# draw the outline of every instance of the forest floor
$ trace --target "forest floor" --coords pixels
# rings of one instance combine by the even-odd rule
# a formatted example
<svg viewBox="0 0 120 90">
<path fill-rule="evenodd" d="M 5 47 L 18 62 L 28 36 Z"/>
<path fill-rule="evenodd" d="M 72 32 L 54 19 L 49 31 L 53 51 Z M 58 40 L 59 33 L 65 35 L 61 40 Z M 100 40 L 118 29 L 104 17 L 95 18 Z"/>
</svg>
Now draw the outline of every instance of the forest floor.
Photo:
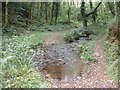
<svg viewBox="0 0 120 90">
<path fill-rule="evenodd" d="M 52 84 L 48 86 L 51 88 L 117 88 L 116 84 L 112 81 L 114 80 L 109 79 L 106 75 L 104 68 L 105 66 L 104 55 L 100 47 L 101 45 L 102 40 L 105 36 L 104 37 L 97 40 L 95 44 L 93 50 L 94 48 L 94 54 L 97 59 L 98 59 L 98 62 L 94 63 L 90 63 L 88 67 L 88 69 L 86 73 L 82 74 L 82 76 L 76 78 L 72 81 L 66 81 L 68 82 L 61 80 L 62 81 L 55 79 L 51 79 L 50 84 Z M 57 45 L 58 45 L 63 43 L 64 45 L 63 34 L 66 32 L 56 32 L 54 33 L 48 34 L 45 38 L 45 45 L 47 46 L 51 46 L 52 44 Z"/>
</svg>

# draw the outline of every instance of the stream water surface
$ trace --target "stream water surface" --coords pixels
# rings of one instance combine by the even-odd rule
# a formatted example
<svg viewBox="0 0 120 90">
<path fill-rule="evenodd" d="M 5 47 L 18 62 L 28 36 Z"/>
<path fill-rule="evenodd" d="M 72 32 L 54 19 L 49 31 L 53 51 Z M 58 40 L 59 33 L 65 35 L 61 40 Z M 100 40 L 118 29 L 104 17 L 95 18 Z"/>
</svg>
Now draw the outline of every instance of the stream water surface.
<svg viewBox="0 0 120 90">
<path fill-rule="evenodd" d="M 83 37 L 77 42 L 66 44 L 61 37 L 66 32 L 54 32 L 56 33 L 49 34 L 45 39 L 45 48 L 43 48 L 37 51 L 42 51 L 43 49 L 43 53 L 36 56 L 35 61 L 38 62 L 38 67 L 40 71 L 47 80 L 47 77 L 50 81 L 52 86 L 49 87 L 56 88 L 77 88 L 113 88 L 117 87 L 113 81 L 106 77 L 104 69 L 105 65 L 103 55 L 101 52 L 102 52 L 100 48 L 100 44 L 102 40 L 102 38 L 97 40 L 95 44 L 94 51 L 95 58 L 99 60 L 98 61 L 97 63 L 89 63 L 86 61 L 79 58 L 79 56 L 76 51 L 78 51 L 77 45 L 82 45 L 85 43 L 89 42 L 89 40 L 88 40 Z M 99 56 L 96 56 L 96 53 L 99 54 Z M 54 79 L 49 79 L 52 78 Z"/>
<path fill-rule="evenodd" d="M 84 42 L 82 43 L 78 42 L 74 42 L 69 44 L 63 43 L 61 44 L 51 45 L 47 47 L 43 50 L 45 52 L 39 57 L 42 57 L 42 61 L 39 63 L 39 67 L 41 71 L 48 74 L 54 79 L 56 79 L 66 81 L 70 81 L 77 77 L 82 75 L 82 73 L 86 71 L 87 63 L 85 60 L 81 60 L 77 54 L 77 45 L 82 44 L 84 44 Z"/>
</svg>

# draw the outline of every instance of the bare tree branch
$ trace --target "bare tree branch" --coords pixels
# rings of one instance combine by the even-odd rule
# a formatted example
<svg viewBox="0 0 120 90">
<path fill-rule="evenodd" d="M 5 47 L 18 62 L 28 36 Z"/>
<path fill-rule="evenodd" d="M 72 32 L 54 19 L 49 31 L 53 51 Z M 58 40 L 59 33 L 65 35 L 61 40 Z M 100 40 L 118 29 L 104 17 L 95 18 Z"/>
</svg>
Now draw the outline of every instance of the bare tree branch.
<svg viewBox="0 0 120 90">
<path fill-rule="evenodd" d="M 98 8 L 101 4 L 103 2 L 99 2 L 99 3 L 95 9 L 91 12 L 86 15 L 86 17 L 87 17 L 96 12 Z"/>
</svg>

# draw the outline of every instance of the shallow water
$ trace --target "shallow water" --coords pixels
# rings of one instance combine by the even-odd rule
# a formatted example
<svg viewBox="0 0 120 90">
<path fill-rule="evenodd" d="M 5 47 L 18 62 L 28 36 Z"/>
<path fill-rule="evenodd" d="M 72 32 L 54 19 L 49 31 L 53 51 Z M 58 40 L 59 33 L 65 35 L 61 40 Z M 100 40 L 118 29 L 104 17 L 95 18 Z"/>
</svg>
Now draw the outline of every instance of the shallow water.
<svg viewBox="0 0 120 90">
<path fill-rule="evenodd" d="M 80 61 L 74 60 L 76 61 L 71 61 L 67 63 L 63 63 L 63 61 L 54 61 L 47 63 L 43 66 L 42 71 L 43 71 L 49 74 L 52 78 L 60 80 L 68 81 L 72 80 L 78 76 L 81 76 L 84 71 L 84 67 L 88 66 L 86 65 L 88 64 L 83 61 L 79 60 Z"/>
<path fill-rule="evenodd" d="M 75 42 L 74 43 L 68 44 L 64 44 L 54 45 L 50 47 L 45 48 L 44 51 L 43 58 L 42 62 L 39 63 L 39 65 L 41 69 L 42 72 L 45 72 L 49 74 L 52 78 L 65 81 L 70 81 L 77 77 L 77 76 L 81 76 L 84 71 L 87 71 L 83 68 L 87 66 L 87 62 L 83 60 L 80 60 L 79 57 L 76 52 L 77 50 L 76 46 L 81 43 Z"/>
</svg>

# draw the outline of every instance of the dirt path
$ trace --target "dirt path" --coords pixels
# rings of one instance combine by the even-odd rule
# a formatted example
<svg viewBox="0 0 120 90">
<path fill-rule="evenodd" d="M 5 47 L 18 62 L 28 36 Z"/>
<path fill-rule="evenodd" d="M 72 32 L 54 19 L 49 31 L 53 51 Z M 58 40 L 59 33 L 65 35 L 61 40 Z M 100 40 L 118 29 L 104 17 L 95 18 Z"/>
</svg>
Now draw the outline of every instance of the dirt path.
<svg viewBox="0 0 120 90">
<path fill-rule="evenodd" d="M 65 32 L 66 31 L 60 31 L 62 32 L 57 32 L 49 34 L 45 37 L 45 42 L 43 43 L 47 46 L 51 45 L 52 44 L 59 44 L 64 43 L 63 38 L 62 38 Z"/>
<path fill-rule="evenodd" d="M 101 39 L 97 40 L 95 44 L 94 50 L 94 54 L 97 59 L 98 59 L 98 63 L 93 63 L 88 66 L 88 71 L 80 77 L 75 78 L 73 81 L 65 82 L 66 81 L 61 81 L 53 79 L 51 79 L 51 85 L 48 87 L 53 88 L 115 88 L 118 86 L 115 86 L 114 82 L 107 77 L 106 77 L 104 69 L 105 62 L 104 61 L 104 56 L 100 48 L 100 45 L 102 41 L 102 37 Z M 50 34 L 45 37 L 45 44 L 46 46 L 50 46 L 52 44 L 60 44 L 65 42 L 62 39 L 62 35 L 66 32 L 58 32 Z"/>
<path fill-rule="evenodd" d="M 102 41 L 105 36 L 104 34 L 103 38 L 98 39 L 95 44 L 94 49 L 94 54 L 97 59 L 98 59 L 98 63 L 91 64 L 89 67 L 89 71 L 90 71 L 88 76 L 91 77 L 88 79 L 92 82 L 90 83 L 91 85 L 89 86 L 93 87 L 102 88 L 100 87 L 105 88 L 115 88 L 116 87 L 113 81 L 109 79 L 106 75 L 106 73 L 104 69 L 106 68 L 104 68 L 105 66 L 104 55 L 101 48 L 100 49 L 101 43 Z"/>
</svg>

